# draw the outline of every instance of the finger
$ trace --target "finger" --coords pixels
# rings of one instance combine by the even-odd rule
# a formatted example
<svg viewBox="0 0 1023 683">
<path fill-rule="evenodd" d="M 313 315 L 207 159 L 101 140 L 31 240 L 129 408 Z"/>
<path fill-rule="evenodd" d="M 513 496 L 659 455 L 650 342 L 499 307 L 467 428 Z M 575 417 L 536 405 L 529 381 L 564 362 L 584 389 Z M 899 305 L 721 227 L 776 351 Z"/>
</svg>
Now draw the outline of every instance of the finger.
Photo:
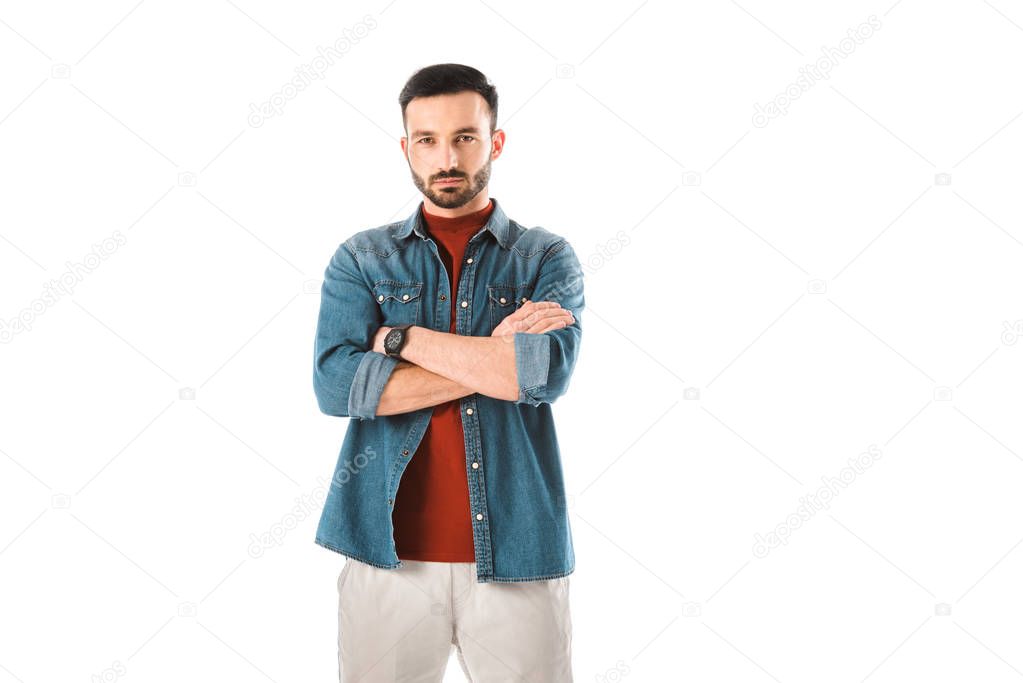
<svg viewBox="0 0 1023 683">
<path fill-rule="evenodd" d="M 527 331 L 536 334 L 541 334 L 550 331 L 560 329 L 567 327 L 570 323 L 561 319 L 560 321 L 548 322 L 545 321 L 537 323 Z"/>
<path fill-rule="evenodd" d="M 528 320 L 530 315 L 556 315 L 564 312 L 556 302 L 540 302 L 532 304 L 524 304 L 508 316 L 514 320 L 520 320 L 524 319 Z M 546 306 L 541 306 L 540 303 L 551 304 Z"/>
<path fill-rule="evenodd" d="M 551 318 L 559 318 L 563 317 L 574 321 L 574 317 L 571 311 L 559 308 L 546 308 L 533 311 L 525 316 L 525 320 L 531 323 L 540 320 Z"/>
<path fill-rule="evenodd" d="M 518 310 L 528 307 L 532 310 L 532 309 L 560 308 L 560 304 L 558 302 L 550 301 L 542 301 L 536 302 L 527 299 Z"/>
<path fill-rule="evenodd" d="M 569 312 L 565 311 L 560 313 L 558 317 L 542 317 L 528 323 L 528 328 L 526 331 L 533 333 L 540 333 L 569 326 L 575 322 L 574 316 Z"/>
</svg>

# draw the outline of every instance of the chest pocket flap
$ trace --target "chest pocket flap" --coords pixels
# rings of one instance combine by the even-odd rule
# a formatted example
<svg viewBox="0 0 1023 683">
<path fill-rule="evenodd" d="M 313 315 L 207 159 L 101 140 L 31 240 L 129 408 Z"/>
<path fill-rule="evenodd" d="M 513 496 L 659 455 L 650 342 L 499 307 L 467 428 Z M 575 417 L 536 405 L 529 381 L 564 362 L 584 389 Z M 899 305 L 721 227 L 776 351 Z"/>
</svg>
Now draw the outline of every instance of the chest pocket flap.
<svg viewBox="0 0 1023 683">
<path fill-rule="evenodd" d="M 422 290 L 423 286 L 422 282 L 399 282 L 391 280 L 382 280 L 375 283 L 373 289 L 376 301 L 380 307 L 385 325 L 410 324 L 418 324 Z"/>
<path fill-rule="evenodd" d="M 490 327 L 488 331 L 492 332 L 500 324 L 503 319 L 518 309 L 531 294 L 529 284 L 515 285 L 494 284 L 487 286 L 488 298 L 488 305 L 490 316 Z"/>
</svg>

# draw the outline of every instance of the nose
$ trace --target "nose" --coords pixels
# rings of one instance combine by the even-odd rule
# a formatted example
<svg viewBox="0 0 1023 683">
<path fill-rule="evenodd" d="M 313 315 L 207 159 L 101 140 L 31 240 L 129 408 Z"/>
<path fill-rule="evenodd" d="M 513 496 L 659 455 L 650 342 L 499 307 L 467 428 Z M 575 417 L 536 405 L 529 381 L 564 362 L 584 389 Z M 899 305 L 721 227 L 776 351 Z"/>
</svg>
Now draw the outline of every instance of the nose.
<svg viewBox="0 0 1023 683">
<path fill-rule="evenodd" d="M 441 156 L 438 160 L 442 169 L 446 169 L 455 170 L 458 164 L 458 158 L 457 153 L 454 147 L 451 143 L 445 143 L 443 146 Z"/>
</svg>

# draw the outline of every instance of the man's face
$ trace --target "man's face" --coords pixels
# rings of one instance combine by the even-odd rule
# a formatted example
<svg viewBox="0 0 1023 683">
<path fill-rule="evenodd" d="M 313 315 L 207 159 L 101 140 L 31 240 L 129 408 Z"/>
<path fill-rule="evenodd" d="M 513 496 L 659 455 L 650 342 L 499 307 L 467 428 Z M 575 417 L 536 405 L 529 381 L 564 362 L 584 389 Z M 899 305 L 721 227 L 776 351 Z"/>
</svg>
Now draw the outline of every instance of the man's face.
<svg viewBox="0 0 1023 683">
<path fill-rule="evenodd" d="M 402 145 L 415 185 L 429 201 L 440 208 L 455 209 L 468 204 L 488 185 L 492 160 L 499 156 L 504 134 L 497 130 L 492 138 L 490 134 L 490 113 L 485 101 L 477 92 L 468 91 L 460 93 L 413 99 L 406 108 L 406 125 L 409 135 L 402 139 Z"/>
</svg>

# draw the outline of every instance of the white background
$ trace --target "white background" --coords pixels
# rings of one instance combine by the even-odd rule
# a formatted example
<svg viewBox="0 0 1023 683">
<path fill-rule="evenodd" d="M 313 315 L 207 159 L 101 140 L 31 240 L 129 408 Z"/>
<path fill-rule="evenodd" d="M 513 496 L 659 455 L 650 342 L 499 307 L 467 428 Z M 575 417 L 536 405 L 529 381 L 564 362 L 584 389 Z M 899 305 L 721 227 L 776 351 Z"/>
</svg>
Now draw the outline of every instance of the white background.
<svg viewBox="0 0 1023 683">
<path fill-rule="evenodd" d="M 415 69 L 437 62 L 463 62 L 483 70 L 498 87 L 506 153 L 494 164 L 491 191 L 512 219 L 566 236 L 586 263 L 585 341 L 569 393 L 555 404 L 578 559 L 571 583 L 577 681 L 1017 681 L 1023 678 L 1023 501 L 1023 396 L 1023 209 L 1021 205 L 1023 10 L 1009 1 L 792 3 L 375 2 L 364 3 L 130 2 L 0 4 L 0 609 L 0 681 L 336 681 L 336 579 L 344 558 L 313 544 L 318 507 L 255 558 L 250 537 L 291 526 L 293 508 L 318 493 L 332 471 L 347 421 L 318 413 L 310 380 L 320 277 L 335 247 L 351 233 L 408 216 L 420 199 L 401 156 L 399 90 Z M 320 78 L 256 127 L 249 107 L 267 101 L 324 47 L 373 23 Z M 830 76 L 796 89 L 784 114 L 754 123 L 753 115 L 831 53 Z M 793 517 L 831 479 L 828 508 Z M 787 542 L 758 555 L 753 547 L 781 526 Z M 849 460 L 873 451 L 867 467 L 840 481 Z M 68 289 L 46 303 L 47 283 L 65 278 Z M 842 42 L 875 16 L 868 38 Z M 446 680 L 463 680 L 453 658 Z"/>
</svg>

